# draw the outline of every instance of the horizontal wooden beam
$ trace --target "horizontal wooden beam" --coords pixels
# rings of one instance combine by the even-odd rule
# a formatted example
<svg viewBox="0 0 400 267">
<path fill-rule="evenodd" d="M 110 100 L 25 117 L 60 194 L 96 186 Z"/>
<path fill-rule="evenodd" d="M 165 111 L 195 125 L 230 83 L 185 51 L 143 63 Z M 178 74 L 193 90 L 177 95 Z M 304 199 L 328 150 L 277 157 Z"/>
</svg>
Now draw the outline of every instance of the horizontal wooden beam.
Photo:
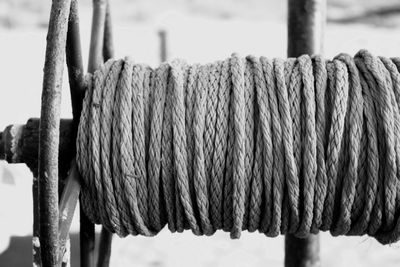
<svg viewBox="0 0 400 267">
<path fill-rule="evenodd" d="M 60 197 L 59 206 L 59 222 L 58 226 L 59 232 L 59 246 L 61 255 L 65 254 L 64 250 L 68 250 L 67 244 L 69 231 L 78 200 L 80 191 L 79 174 L 74 157 L 75 147 L 73 136 L 73 121 L 69 119 L 61 119 L 60 124 L 59 157 L 59 193 Z M 6 160 L 9 164 L 25 163 L 33 173 L 33 177 L 37 177 L 38 173 L 38 163 L 39 135 L 39 118 L 31 118 L 23 125 L 19 124 L 9 125 L 5 129 L 0 135 L 0 159 Z M 68 163 L 72 162 L 72 166 Z"/>
<path fill-rule="evenodd" d="M 39 138 L 39 124 L 40 122 L 38 118 L 33 118 L 28 120 L 26 124 L 22 125 L 18 124 L 7 126 L 4 131 L 0 135 L 0 159 L 6 160 L 9 163 L 25 163 L 30 169 L 36 178 L 38 174 L 38 160 Z M 72 120 L 68 119 L 61 119 L 60 123 L 59 156 L 59 178 L 66 178 L 71 167 L 70 163 L 75 158 L 75 143 L 73 137 L 73 127 Z M 64 187 L 61 184 L 60 187 Z"/>
</svg>

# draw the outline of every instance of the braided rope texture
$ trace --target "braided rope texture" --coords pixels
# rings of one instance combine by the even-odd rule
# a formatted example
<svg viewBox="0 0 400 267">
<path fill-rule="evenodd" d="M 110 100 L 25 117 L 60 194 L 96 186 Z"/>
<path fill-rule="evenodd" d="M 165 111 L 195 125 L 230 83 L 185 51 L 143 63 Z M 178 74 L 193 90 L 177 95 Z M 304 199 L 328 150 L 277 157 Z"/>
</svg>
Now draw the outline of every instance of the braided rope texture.
<svg viewBox="0 0 400 267">
<path fill-rule="evenodd" d="M 258 231 L 270 237 L 289 233 L 302 237 L 321 231 L 329 231 L 334 235 L 370 235 L 383 244 L 396 242 L 400 237 L 400 59 L 374 56 L 362 49 L 353 57 L 342 53 L 330 61 L 319 56 L 304 56 L 284 60 L 250 56 L 242 58 L 235 54 L 226 60 L 204 65 L 191 65 L 179 60 L 165 63 L 154 69 L 143 64 L 136 64 L 130 59 L 110 60 L 90 77 L 82 111 L 77 142 L 77 161 L 82 180 L 82 201 L 84 210 L 90 219 L 122 237 L 129 234 L 153 236 L 167 225 L 171 232 L 180 232 L 190 229 L 195 235 L 211 235 L 220 229 L 230 232 L 232 238 L 239 238 L 242 231 Z"/>
</svg>

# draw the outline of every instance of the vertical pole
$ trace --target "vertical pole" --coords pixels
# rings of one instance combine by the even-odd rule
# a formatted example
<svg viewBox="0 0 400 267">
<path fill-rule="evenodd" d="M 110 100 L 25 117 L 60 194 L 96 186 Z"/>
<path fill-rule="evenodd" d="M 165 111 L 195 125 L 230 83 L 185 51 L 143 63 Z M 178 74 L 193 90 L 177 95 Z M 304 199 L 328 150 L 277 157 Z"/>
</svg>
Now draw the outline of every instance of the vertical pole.
<svg viewBox="0 0 400 267">
<path fill-rule="evenodd" d="M 108 267 L 110 263 L 111 249 L 113 234 L 108 231 L 103 227 L 101 232 L 99 246 L 99 252 L 98 256 L 97 267 Z"/>
<path fill-rule="evenodd" d="M 39 219 L 40 221 L 39 200 L 39 189 L 38 176 L 34 174 L 33 179 L 32 189 L 33 203 L 33 231 L 32 244 L 33 266 L 42 266 L 41 260 L 40 247 L 40 224 Z"/>
<path fill-rule="evenodd" d="M 56 266 L 60 264 L 58 242 L 58 222 L 59 218 L 58 203 L 58 156 L 60 111 L 63 70 L 64 65 L 67 30 L 67 25 L 70 9 L 71 0 L 53 0 L 52 3 L 47 39 L 43 81 L 41 113 L 40 126 L 39 149 L 39 190 L 40 230 L 40 241 L 42 266 Z"/>
<path fill-rule="evenodd" d="M 87 217 L 81 207 L 80 212 L 80 236 L 79 234 L 80 240 L 80 266 L 85 267 L 93 267 L 94 265 L 95 238 L 95 229 L 94 225 Z"/>
<path fill-rule="evenodd" d="M 99 250 L 97 262 L 97 267 L 108 267 L 110 263 L 111 251 L 112 244 L 113 234 L 103 227 L 102 226 L 100 237 L 99 246 Z M 104 62 L 109 59 L 114 57 L 114 48 L 112 30 L 112 26 L 110 6 L 109 0 L 107 0 L 106 14 L 104 31 L 103 44 L 103 58 Z"/>
<path fill-rule="evenodd" d="M 303 54 L 321 54 L 323 49 L 323 38 L 325 23 L 326 0 L 288 0 L 288 57 L 297 57 Z M 285 267 L 316 267 L 320 266 L 319 249 L 319 235 L 311 235 L 305 239 L 298 238 L 288 233 L 285 238 Z"/>
<path fill-rule="evenodd" d="M 66 55 L 68 69 L 73 119 L 73 129 L 72 131 L 73 135 L 72 137 L 75 141 L 77 133 L 80 115 L 82 108 L 82 103 L 84 95 L 85 85 L 80 34 L 78 9 L 77 0 L 72 0 L 71 5 L 70 17 L 69 17 L 67 38 Z M 81 266 L 93 266 L 93 257 L 90 253 L 90 251 L 94 250 L 94 226 L 86 217 L 80 209 L 80 243 L 81 261 L 80 259 Z"/>
<path fill-rule="evenodd" d="M 166 61 L 168 57 L 167 52 L 167 33 L 165 29 L 160 29 L 158 33 L 160 41 L 160 62 L 164 62 Z"/>
<path fill-rule="evenodd" d="M 77 132 L 82 106 L 85 90 L 84 68 L 83 67 L 82 52 L 80 34 L 79 18 L 78 9 L 78 5 L 77 0 L 72 0 L 71 5 L 70 17 L 69 17 L 67 38 L 66 53 L 66 58 L 68 70 L 70 89 L 71 101 L 72 105 L 73 125 L 73 139 L 76 139 Z"/>
<path fill-rule="evenodd" d="M 103 46 L 103 56 L 105 62 L 109 59 L 114 57 L 114 52 L 113 33 L 112 29 L 111 10 L 109 0 L 107 0 L 106 14 L 105 23 L 104 33 Z"/>
<path fill-rule="evenodd" d="M 93 0 L 93 11 L 92 24 L 90 46 L 89 55 L 88 72 L 93 73 L 100 65 L 102 61 L 102 52 L 104 33 L 104 29 L 106 13 L 106 0 Z M 95 229 L 94 225 L 87 217 L 81 208 L 80 213 L 80 254 L 81 256 L 80 261 L 82 267 L 93 267 L 95 263 L 94 257 L 95 245 Z"/>
<path fill-rule="evenodd" d="M 101 64 L 103 60 L 103 54 L 102 56 L 103 48 L 104 35 L 105 27 L 106 16 L 107 0 L 93 0 L 93 13 L 91 35 L 89 57 L 88 72 L 93 73 Z"/>
<path fill-rule="evenodd" d="M 288 0 L 288 57 L 297 57 L 303 54 L 319 54 L 323 52 L 323 41 L 326 18 L 326 0 Z"/>
<path fill-rule="evenodd" d="M 306 238 L 298 238 L 290 234 L 285 236 L 285 267 L 319 267 L 321 266 L 319 254 L 319 249 L 320 241 L 318 235 L 311 235 Z"/>
</svg>

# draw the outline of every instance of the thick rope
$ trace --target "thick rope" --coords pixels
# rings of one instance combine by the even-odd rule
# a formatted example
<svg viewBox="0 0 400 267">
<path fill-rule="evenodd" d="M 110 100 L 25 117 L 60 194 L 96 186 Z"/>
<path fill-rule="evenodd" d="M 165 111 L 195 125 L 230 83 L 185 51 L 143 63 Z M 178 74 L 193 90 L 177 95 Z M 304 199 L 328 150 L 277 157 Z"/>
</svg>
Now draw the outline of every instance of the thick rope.
<svg viewBox="0 0 400 267">
<path fill-rule="evenodd" d="M 328 230 L 334 235 L 370 235 L 385 244 L 397 241 L 400 237 L 400 74 L 400 60 L 373 56 L 363 49 L 354 57 L 342 54 L 329 61 L 317 56 L 303 56 L 286 60 L 249 57 L 244 59 L 234 55 L 226 60 L 204 65 L 190 65 L 178 60 L 164 64 L 154 69 L 141 64 L 135 64 L 129 59 L 109 61 L 91 77 L 84 102 L 77 140 L 77 160 L 82 179 L 82 199 L 84 210 L 93 222 L 102 224 L 110 231 L 122 236 L 139 234 L 149 236 L 156 235 L 166 224 L 171 232 L 181 232 L 190 228 L 195 235 L 211 235 L 219 228 L 230 232 L 232 238 L 238 238 L 243 230 L 262 232 L 268 236 L 290 233 L 300 237 Z"/>
</svg>

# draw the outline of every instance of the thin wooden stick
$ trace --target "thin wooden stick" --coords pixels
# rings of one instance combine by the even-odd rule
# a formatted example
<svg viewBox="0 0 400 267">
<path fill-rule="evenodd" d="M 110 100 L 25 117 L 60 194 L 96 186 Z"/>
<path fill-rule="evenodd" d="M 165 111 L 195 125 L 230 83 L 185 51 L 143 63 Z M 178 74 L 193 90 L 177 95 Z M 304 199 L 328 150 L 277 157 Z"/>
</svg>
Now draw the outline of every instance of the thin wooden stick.
<svg viewBox="0 0 400 267">
<path fill-rule="evenodd" d="M 105 23 L 104 33 L 103 46 L 103 56 L 105 62 L 109 59 L 114 57 L 114 53 L 113 32 L 112 28 L 111 9 L 109 1 L 109 0 L 107 0 L 106 14 Z"/>
<path fill-rule="evenodd" d="M 326 4 L 325 0 L 288 0 L 288 57 L 297 57 L 303 54 L 310 54 L 321 53 L 323 49 L 323 36 L 326 17 L 325 12 Z M 316 267 L 321 266 L 319 254 L 319 235 L 310 235 L 309 237 L 302 239 L 289 234 L 285 238 L 285 267 Z"/>
<path fill-rule="evenodd" d="M 73 118 L 71 142 L 75 142 L 76 138 L 80 115 L 82 108 L 82 103 L 84 95 L 85 85 L 80 36 L 79 22 L 78 7 L 77 0 L 72 0 L 68 26 L 66 53 L 69 79 Z M 73 216 L 79 197 L 80 187 L 77 168 L 75 160 L 73 160 L 71 169 L 62 196 L 60 204 L 60 218 L 59 222 L 60 232 L 60 248 L 67 252 L 67 240 L 69 231 Z M 75 154 L 75 147 L 74 145 L 72 153 Z"/>
<path fill-rule="evenodd" d="M 98 256 L 97 267 L 108 267 L 110 264 L 111 251 L 113 234 L 108 231 L 103 227 L 102 228 L 99 244 L 99 252 Z"/>
<path fill-rule="evenodd" d="M 111 252 L 113 236 L 113 233 L 109 232 L 105 227 L 102 227 L 100 236 L 98 253 L 97 266 L 100 267 L 108 267 L 110 263 Z M 103 58 L 104 62 L 109 59 L 114 57 L 114 48 L 112 30 L 112 25 L 110 5 L 109 0 L 107 0 L 106 14 L 104 31 L 103 44 Z"/>
<path fill-rule="evenodd" d="M 59 235 L 60 257 L 62 257 L 62 266 L 69 266 L 70 262 L 70 249 L 69 234 L 70 228 L 77 203 L 78 203 L 80 190 L 79 175 L 75 161 L 73 161 L 71 169 L 69 175 L 65 180 L 66 182 L 62 191 L 61 196 L 59 207 L 60 212 L 59 223 Z"/>
<path fill-rule="evenodd" d="M 103 52 L 103 43 L 104 35 L 105 23 L 107 4 L 107 0 L 93 0 L 93 14 L 91 36 L 90 44 L 89 59 L 88 72 L 93 73 L 100 66 L 103 61 L 102 50 Z"/>
<path fill-rule="evenodd" d="M 102 55 L 102 51 L 104 34 L 104 29 L 106 13 L 106 8 L 107 4 L 105 0 L 93 0 L 93 13 L 91 35 L 89 57 L 88 72 L 93 73 L 100 65 L 103 59 Z M 94 266 L 95 236 L 95 228 L 93 223 L 89 220 L 81 209 L 80 212 L 80 238 L 81 266 L 84 267 L 90 267 Z"/>
<path fill-rule="evenodd" d="M 74 161 L 71 167 L 70 173 L 66 180 L 67 181 L 64 188 L 60 201 L 59 208 L 60 212 L 59 223 L 59 237 L 60 247 L 64 247 L 68 239 L 70 228 L 75 210 L 78 200 L 80 191 L 79 176 L 78 169 L 77 171 L 77 166 Z"/>
<path fill-rule="evenodd" d="M 83 67 L 81 51 L 81 47 L 79 29 L 78 11 L 77 8 L 70 20 L 69 42 L 68 43 L 66 52 L 68 61 L 70 82 L 72 108 L 73 110 L 73 139 L 76 139 L 77 128 L 79 123 L 80 114 L 82 109 L 82 103 L 85 87 L 83 75 Z M 80 209 L 80 262 L 81 266 L 94 266 L 95 233 L 94 224 L 87 218 L 82 209 Z M 98 64 L 92 61 L 92 57 L 97 57 L 99 46 L 94 46 L 92 41 L 90 52 L 90 60 L 89 64 Z M 76 202 L 72 195 L 68 195 L 66 202 L 71 203 Z M 79 184 L 73 183 L 75 187 L 73 192 L 79 191 Z M 89 65 L 90 72 L 92 72 L 96 65 Z M 76 164 L 74 160 L 72 168 L 76 168 Z M 93 23 L 96 23 L 95 20 L 96 17 L 94 12 Z M 72 192 L 64 192 L 70 194 Z"/>
<path fill-rule="evenodd" d="M 60 264 L 58 246 L 58 221 L 59 217 L 58 202 L 58 153 L 60 113 L 62 82 L 64 62 L 64 50 L 66 45 L 67 25 L 70 9 L 71 0 L 53 0 L 51 10 L 47 40 L 46 53 L 44 69 L 40 128 L 39 155 L 39 199 L 40 221 L 40 241 L 42 266 L 55 266 Z"/>
<path fill-rule="evenodd" d="M 66 50 L 67 56 L 67 62 L 69 69 L 69 76 L 73 117 L 73 128 L 72 132 L 73 134 L 72 139 L 75 140 L 83 101 L 85 87 L 84 76 L 81 47 L 79 28 L 79 20 L 76 0 L 72 4 L 75 12 L 70 17 L 68 41 Z M 94 266 L 94 255 L 95 239 L 94 224 L 89 220 L 80 208 L 80 262 L 81 266 Z M 72 183 L 73 194 L 70 192 L 64 192 L 71 195 L 66 195 L 67 200 L 65 201 L 71 205 L 76 205 L 77 200 L 73 197 L 80 189 L 79 183 L 74 183 L 68 180 L 66 184 Z M 72 165 L 72 169 L 76 168 L 76 163 L 73 159 Z M 74 147 L 74 154 L 75 152 L 75 145 Z"/>
<path fill-rule="evenodd" d="M 93 267 L 94 265 L 95 238 L 95 229 L 94 225 L 87 217 L 83 211 L 82 207 L 80 210 L 80 262 L 80 266 L 87 267 Z"/>
<path fill-rule="evenodd" d="M 33 266 L 42 266 L 42 263 L 40 249 L 40 225 L 39 196 L 39 187 L 38 178 L 37 174 L 33 176 L 32 190 L 33 206 L 33 227 L 32 246 Z"/>
</svg>

